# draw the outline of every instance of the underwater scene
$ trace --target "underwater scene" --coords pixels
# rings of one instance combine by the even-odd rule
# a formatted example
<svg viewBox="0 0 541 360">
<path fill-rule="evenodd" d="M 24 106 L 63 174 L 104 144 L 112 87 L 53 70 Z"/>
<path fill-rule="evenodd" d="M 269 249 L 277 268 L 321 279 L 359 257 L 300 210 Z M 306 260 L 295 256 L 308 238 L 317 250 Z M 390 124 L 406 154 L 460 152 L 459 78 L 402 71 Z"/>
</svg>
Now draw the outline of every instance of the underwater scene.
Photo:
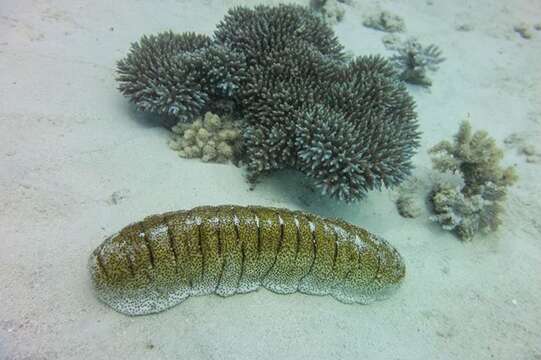
<svg viewBox="0 0 541 360">
<path fill-rule="evenodd" d="M 541 359 L 541 10 L 540 1 L 340 0 L 182 0 L 138 1 L 24 0 L 0 2 L 0 304 L 0 360 L 111 359 Z"/>
</svg>

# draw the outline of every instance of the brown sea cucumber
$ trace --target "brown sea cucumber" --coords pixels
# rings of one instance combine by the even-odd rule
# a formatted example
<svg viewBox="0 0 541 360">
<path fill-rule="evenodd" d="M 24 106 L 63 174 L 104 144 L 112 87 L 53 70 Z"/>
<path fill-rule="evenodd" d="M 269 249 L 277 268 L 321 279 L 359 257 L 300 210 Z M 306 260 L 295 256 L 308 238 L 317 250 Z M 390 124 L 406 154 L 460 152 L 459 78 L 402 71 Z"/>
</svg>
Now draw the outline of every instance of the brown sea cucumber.
<svg viewBox="0 0 541 360">
<path fill-rule="evenodd" d="M 125 227 L 118 233 L 106 239 L 91 255 L 89 265 L 93 283 L 99 298 L 119 312 L 130 315 L 140 315 L 159 312 L 176 305 L 191 296 L 210 294 L 225 296 L 253 291 L 263 287 L 276 293 L 286 294 L 298 291 L 306 294 L 329 295 L 344 303 L 367 303 L 387 297 L 401 282 L 405 275 L 405 266 L 399 253 L 385 241 L 361 228 L 337 219 L 329 219 L 298 211 L 265 207 L 224 205 L 203 207 L 151 216 Z"/>
</svg>

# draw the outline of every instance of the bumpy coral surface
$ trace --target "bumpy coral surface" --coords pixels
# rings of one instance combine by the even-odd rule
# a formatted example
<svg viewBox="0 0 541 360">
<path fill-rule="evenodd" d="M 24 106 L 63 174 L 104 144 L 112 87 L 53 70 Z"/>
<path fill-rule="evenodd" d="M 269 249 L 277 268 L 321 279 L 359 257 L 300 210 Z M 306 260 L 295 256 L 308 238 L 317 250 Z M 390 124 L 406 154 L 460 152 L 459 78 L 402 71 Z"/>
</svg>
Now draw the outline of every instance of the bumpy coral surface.
<svg viewBox="0 0 541 360">
<path fill-rule="evenodd" d="M 222 296 L 251 292 L 263 287 L 280 294 L 299 292 L 314 295 L 330 295 L 342 302 L 366 304 L 389 296 L 401 283 L 405 275 L 405 264 L 396 249 L 379 237 L 351 224 L 338 220 L 322 218 L 313 214 L 274 208 L 229 206 L 204 207 L 152 216 L 126 227 L 103 242 L 91 255 L 89 263 L 93 284 L 99 298 L 119 312 L 130 315 L 139 315 L 159 312 L 180 303 L 188 297 L 215 293 Z"/>
<path fill-rule="evenodd" d="M 239 128 L 230 120 L 226 118 L 221 118 L 217 115 L 207 111 L 203 118 L 198 118 L 193 123 L 189 123 L 180 122 L 172 128 L 172 133 L 169 145 L 173 150 L 178 151 L 179 156 L 186 158 L 200 158 L 206 162 L 225 162 L 233 159 L 241 137 Z"/>
<path fill-rule="evenodd" d="M 435 214 L 432 219 L 440 223 L 444 229 L 456 232 L 459 237 L 464 240 L 471 240 L 477 232 L 488 232 L 496 230 L 502 221 L 503 205 L 507 192 L 507 187 L 516 182 L 517 178 L 513 167 L 501 168 L 500 163 L 503 157 L 503 151 L 496 146 L 495 142 L 484 130 L 473 133 L 469 121 L 464 121 L 461 126 L 453 142 L 443 141 L 434 146 L 430 151 L 433 155 L 433 165 L 435 169 L 456 174 L 463 178 L 464 186 L 458 187 L 445 183 L 436 183 L 430 196 Z"/>
<path fill-rule="evenodd" d="M 276 7 L 260 6 L 253 8 L 238 7 L 231 10 L 218 25 L 213 37 L 202 45 L 188 48 L 163 46 L 164 55 L 153 49 L 164 41 L 160 37 L 175 38 L 172 34 L 158 36 L 150 43 L 146 38 L 135 44 L 127 58 L 119 63 L 121 91 L 144 110 L 173 115 L 182 121 L 200 116 L 217 102 L 224 101 L 234 104 L 234 112 L 243 119 L 244 162 L 247 166 L 250 180 L 255 182 L 260 176 L 282 168 L 296 168 L 312 178 L 325 194 L 346 201 L 359 200 L 368 190 L 397 185 L 409 174 L 411 167 L 410 159 L 418 146 L 419 135 L 413 101 L 390 64 L 379 56 L 365 56 L 348 59 L 331 28 L 306 7 L 282 5 Z"/>
</svg>

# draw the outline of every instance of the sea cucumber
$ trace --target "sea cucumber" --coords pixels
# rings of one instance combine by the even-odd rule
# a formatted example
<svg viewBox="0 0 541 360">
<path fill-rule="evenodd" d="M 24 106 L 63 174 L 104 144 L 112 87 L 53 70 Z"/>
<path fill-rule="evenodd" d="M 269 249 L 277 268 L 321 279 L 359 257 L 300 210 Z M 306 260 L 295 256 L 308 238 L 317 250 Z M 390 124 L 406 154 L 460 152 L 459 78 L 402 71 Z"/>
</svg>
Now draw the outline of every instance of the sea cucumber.
<svg viewBox="0 0 541 360">
<path fill-rule="evenodd" d="M 119 312 L 129 315 L 141 315 L 159 312 L 176 305 L 191 296 L 210 294 L 225 296 L 253 291 L 263 287 L 276 293 L 285 294 L 296 292 L 315 295 L 330 295 L 341 302 L 366 304 L 387 297 L 399 286 L 405 275 L 405 265 L 399 253 L 383 239 L 361 228 L 338 219 L 330 219 L 303 212 L 267 207 L 222 205 L 198 207 L 191 210 L 154 215 L 127 226 L 104 241 L 91 255 L 89 265 L 93 284 L 98 298 Z"/>
</svg>

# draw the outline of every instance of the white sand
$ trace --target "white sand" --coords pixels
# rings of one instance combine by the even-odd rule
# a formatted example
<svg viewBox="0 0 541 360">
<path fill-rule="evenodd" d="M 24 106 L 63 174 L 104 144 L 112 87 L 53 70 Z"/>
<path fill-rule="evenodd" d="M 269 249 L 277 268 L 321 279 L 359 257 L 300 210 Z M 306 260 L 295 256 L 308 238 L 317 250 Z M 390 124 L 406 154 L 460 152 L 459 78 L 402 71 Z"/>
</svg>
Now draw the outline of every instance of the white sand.
<svg viewBox="0 0 541 360">
<path fill-rule="evenodd" d="M 344 205 L 315 196 L 303 188 L 305 182 L 292 173 L 277 174 L 250 192 L 242 171 L 231 165 L 216 165 L 179 159 L 166 145 L 167 131 L 144 120 L 115 89 L 114 64 L 142 34 L 169 29 L 210 33 L 233 1 L 141 1 L 23 0 L 1 2 L 0 16 L 0 359 L 525 359 L 541 359 L 541 207 L 540 164 L 530 164 L 513 149 L 507 151 L 506 163 L 515 163 L 521 180 L 511 191 L 504 226 L 496 233 L 465 244 L 426 219 L 426 214 L 414 220 L 401 219 L 394 206 L 395 192 L 372 192 L 362 204 Z M 344 305 L 329 298 L 298 295 L 281 296 L 265 291 L 224 299 L 214 296 L 195 298 L 159 315 L 131 318 L 117 313 L 94 298 L 86 267 L 87 255 L 109 234 L 149 214 L 201 205 L 225 203 L 285 206 L 343 218 L 384 236 L 400 250 L 407 262 L 407 279 L 402 289 L 389 300 L 367 306 Z M 514 132 L 524 133 L 540 152 L 541 110 L 541 31 L 533 31 L 533 38 L 527 41 L 511 30 L 514 24 L 541 22 L 541 9 L 537 0 L 497 1 L 482 0 L 416 1 L 380 1 L 379 7 L 397 13 L 405 19 L 408 35 L 416 35 L 422 43 L 439 45 L 447 59 L 433 76 L 433 89 L 410 88 L 418 104 L 423 146 L 415 158 L 416 174 L 424 178 L 431 166 L 425 149 L 443 138 L 449 138 L 465 115 L 470 112 L 474 127 L 487 129 L 502 144 L 504 138 Z M 380 41 L 384 33 L 361 27 L 361 13 L 379 8 L 376 3 L 348 8 L 345 21 L 335 28 L 342 42 L 356 54 L 382 53 L 389 56 Z M 471 32 L 455 31 L 455 26 L 466 22 L 474 26 Z M 109 200 L 117 190 L 121 196 L 116 205 Z"/>
</svg>

